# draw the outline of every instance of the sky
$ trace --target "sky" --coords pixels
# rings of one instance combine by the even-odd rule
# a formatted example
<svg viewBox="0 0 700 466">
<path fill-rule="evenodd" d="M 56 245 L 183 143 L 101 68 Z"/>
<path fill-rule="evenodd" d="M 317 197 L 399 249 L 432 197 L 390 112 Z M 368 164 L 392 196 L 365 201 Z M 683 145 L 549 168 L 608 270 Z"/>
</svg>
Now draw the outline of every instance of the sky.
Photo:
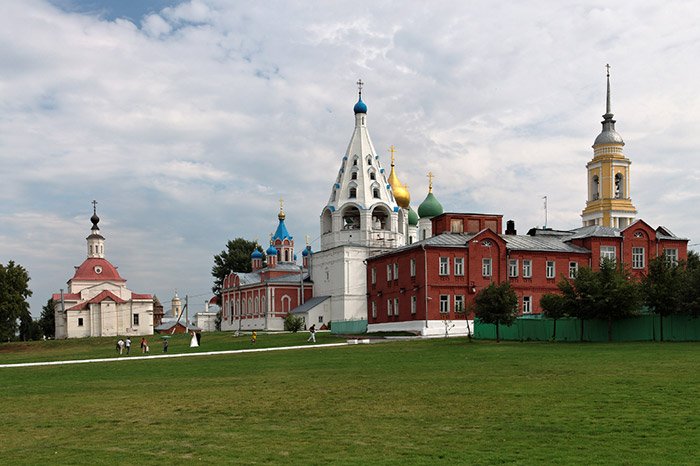
<svg viewBox="0 0 700 466">
<path fill-rule="evenodd" d="M 446 211 L 493 213 L 515 221 L 519 234 L 545 223 L 544 196 L 548 198 L 547 226 L 557 229 L 579 228 L 586 197 L 586 169 L 605 109 L 605 64 L 611 64 L 612 108 L 631 166 L 631 197 L 640 217 L 654 227 L 662 224 L 694 245 L 699 242 L 700 102 L 697 79 L 700 74 L 700 3 L 689 1 L 604 1 L 376 2 L 269 1 L 265 2 L 134 0 L 111 1 L 53 0 L 0 0 L 0 207 L 0 263 L 17 262 L 29 271 L 32 313 L 37 318 L 50 295 L 62 289 L 85 258 L 94 198 L 105 243 L 105 254 L 134 292 L 156 294 L 166 307 L 174 293 L 190 296 L 193 311 L 201 310 L 211 293 L 213 257 L 233 238 L 266 241 L 277 226 L 280 198 L 284 199 L 287 226 L 301 252 L 308 234 L 314 251 L 320 247 L 320 218 L 353 130 L 358 78 L 363 80 L 369 132 L 384 167 L 390 166 L 389 147 L 394 145 L 398 179 L 409 186 L 414 210 L 427 195 L 429 170 L 434 174 L 433 192 Z"/>
</svg>

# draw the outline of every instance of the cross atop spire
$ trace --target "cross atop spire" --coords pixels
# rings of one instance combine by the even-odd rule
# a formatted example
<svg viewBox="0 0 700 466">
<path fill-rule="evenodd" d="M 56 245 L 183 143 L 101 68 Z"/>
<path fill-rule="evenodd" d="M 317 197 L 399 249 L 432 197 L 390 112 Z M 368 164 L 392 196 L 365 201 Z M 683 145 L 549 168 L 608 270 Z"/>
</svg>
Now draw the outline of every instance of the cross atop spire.
<svg viewBox="0 0 700 466">
<path fill-rule="evenodd" d="M 96 213 L 96 205 L 99 203 L 95 200 L 92 201 L 94 212 L 95 215 Z"/>
<path fill-rule="evenodd" d="M 283 199 L 281 198 L 279 199 L 280 203 L 280 211 L 278 215 L 278 219 L 280 220 L 284 220 L 286 216 L 283 210 Z"/>
<path fill-rule="evenodd" d="M 396 151 L 394 148 L 393 144 L 388 151 L 391 153 L 391 165 L 393 168 L 394 164 L 394 154 Z"/>
<path fill-rule="evenodd" d="M 431 173 L 433 172 L 428 172 L 430 173 L 426 176 L 429 178 L 429 193 L 433 192 L 432 191 L 432 178 L 435 176 Z"/>
<path fill-rule="evenodd" d="M 362 80 L 360 79 L 359 79 L 356 84 L 358 85 L 359 95 L 361 99 L 361 97 L 363 84 L 364 84 Z"/>
</svg>

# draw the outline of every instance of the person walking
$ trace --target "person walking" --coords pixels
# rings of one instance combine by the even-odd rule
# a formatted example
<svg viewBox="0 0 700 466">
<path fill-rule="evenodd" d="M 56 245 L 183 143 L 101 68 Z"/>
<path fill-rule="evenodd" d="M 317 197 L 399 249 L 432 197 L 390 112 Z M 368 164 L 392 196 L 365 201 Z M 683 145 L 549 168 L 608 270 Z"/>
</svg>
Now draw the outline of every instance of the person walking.
<svg viewBox="0 0 700 466">
<path fill-rule="evenodd" d="M 252 344 L 255 344 L 256 342 L 257 334 L 254 330 L 252 333 L 252 337 L 251 340 Z"/>
<path fill-rule="evenodd" d="M 120 356 L 121 355 L 123 351 L 124 345 L 124 341 L 120 338 L 117 343 L 118 348 L 118 352 Z"/>
<path fill-rule="evenodd" d="M 316 330 L 315 329 L 315 324 L 309 328 L 310 336 L 307 340 L 307 342 L 313 340 L 314 344 L 316 342 L 315 335 Z"/>
<path fill-rule="evenodd" d="M 147 343 L 145 337 L 143 337 L 141 343 L 141 349 L 144 354 L 147 352 Z"/>
<path fill-rule="evenodd" d="M 167 353 L 168 347 L 168 341 L 166 338 L 163 342 L 163 352 L 166 353 Z"/>
<path fill-rule="evenodd" d="M 126 347 L 126 354 L 129 355 L 130 353 L 131 340 L 128 336 L 125 343 Z"/>
</svg>

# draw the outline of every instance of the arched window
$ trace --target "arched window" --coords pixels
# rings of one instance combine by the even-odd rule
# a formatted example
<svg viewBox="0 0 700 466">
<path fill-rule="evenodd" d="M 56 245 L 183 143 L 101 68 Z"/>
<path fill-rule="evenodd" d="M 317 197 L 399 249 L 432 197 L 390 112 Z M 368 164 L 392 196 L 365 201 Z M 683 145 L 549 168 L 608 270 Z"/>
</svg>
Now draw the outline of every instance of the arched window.
<svg viewBox="0 0 700 466">
<path fill-rule="evenodd" d="M 261 301 L 261 312 L 262 314 L 266 314 L 267 312 L 266 305 L 266 301 L 265 296 L 262 296 Z"/>
<path fill-rule="evenodd" d="M 594 175 L 592 179 L 591 186 L 591 199 L 596 201 L 599 197 L 599 179 L 597 175 Z"/>
<path fill-rule="evenodd" d="M 248 298 L 248 313 L 251 314 L 252 314 L 254 309 L 253 308 L 252 298 Z"/>
<path fill-rule="evenodd" d="M 368 156 L 367 159 L 367 163 L 370 167 L 372 165 L 372 161 L 371 156 Z"/>
<path fill-rule="evenodd" d="M 255 305 L 254 303 L 255 309 L 255 314 L 259 314 L 259 299 L 257 296 L 255 299 Z"/>
<path fill-rule="evenodd" d="M 373 197 L 376 198 L 380 198 L 380 196 L 379 189 L 375 188 L 373 190 Z"/>
<path fill-rule="evenodd" d="M 285 257 L 285 262 L 289 262 L 289 250 L 285 249 L 284 253 Z"/>
<path fill-rule="evenodd" d="M 623 174 L 619 173 L 615 175 L 615 198 L 619 199 L 625 197 L 624 188 L 624 179 Z"/>
<path fill-rule="evenodd" d="M 241 312 L 243 315 L 246 314 L 247 307 L 246 306 L 246 301 L 244 298 L 241 303 L 242 305 Z"/>
<path fill-rule="evenodd" d="M 355 187 L 351 187 L 349 191 L 349 198 L 356 198 L 357 189 Z"/>
</svg>

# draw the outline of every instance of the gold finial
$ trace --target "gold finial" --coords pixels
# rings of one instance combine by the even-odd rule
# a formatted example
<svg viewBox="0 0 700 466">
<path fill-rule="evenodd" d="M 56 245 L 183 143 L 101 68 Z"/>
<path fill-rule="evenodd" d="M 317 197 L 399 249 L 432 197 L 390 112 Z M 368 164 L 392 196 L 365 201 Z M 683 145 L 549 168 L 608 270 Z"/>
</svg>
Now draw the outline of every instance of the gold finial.
<svg viewBox="0 0 700 466">
<path fill-rule="evenodd" d="M 284 220 L 286 216 L 284 212 L 283 211 L 283 200 L 284 199 L 280 198 L 280 212 L 278 215 L 279 220 Z"/>
<path fill-rule="evenodd" d="M 394 153 L 397 151 L 394 148 L 393 144 L 388 151 L 391 153 L 391 165 L 393 168 L 394 164 Z"/>
<path fill-rule="evenodd" d="M 405 189 L 408 189 L 409 187 L 409 185 L 408 184 L 404 184 Z"/>
<path fill-rule="evenodd" d="M 274 244 L 273 243 L 273 240 L 274 234 L 272 233 L 270 233 L 270 245 Z"/>
<path fill-rule="evenodd" d="M 428 172 L 430 173 L 426 176 L 429 178 L 429 193 L 432 193 L 432 178 L 435 176 L 431 173 L 433 172 Z"/>
<path fill-rule="evenodd" d="M 309 246 L 309 240 L 310 236 L 308 235 L 306 235 L 306 245 Z"/>
<path fill-rule="evenodd" d="M 258 243 L 258 239 L 257 236 L 254 240 L 255 242 L 255 247 L 257 250 Z"/>
</svg>

